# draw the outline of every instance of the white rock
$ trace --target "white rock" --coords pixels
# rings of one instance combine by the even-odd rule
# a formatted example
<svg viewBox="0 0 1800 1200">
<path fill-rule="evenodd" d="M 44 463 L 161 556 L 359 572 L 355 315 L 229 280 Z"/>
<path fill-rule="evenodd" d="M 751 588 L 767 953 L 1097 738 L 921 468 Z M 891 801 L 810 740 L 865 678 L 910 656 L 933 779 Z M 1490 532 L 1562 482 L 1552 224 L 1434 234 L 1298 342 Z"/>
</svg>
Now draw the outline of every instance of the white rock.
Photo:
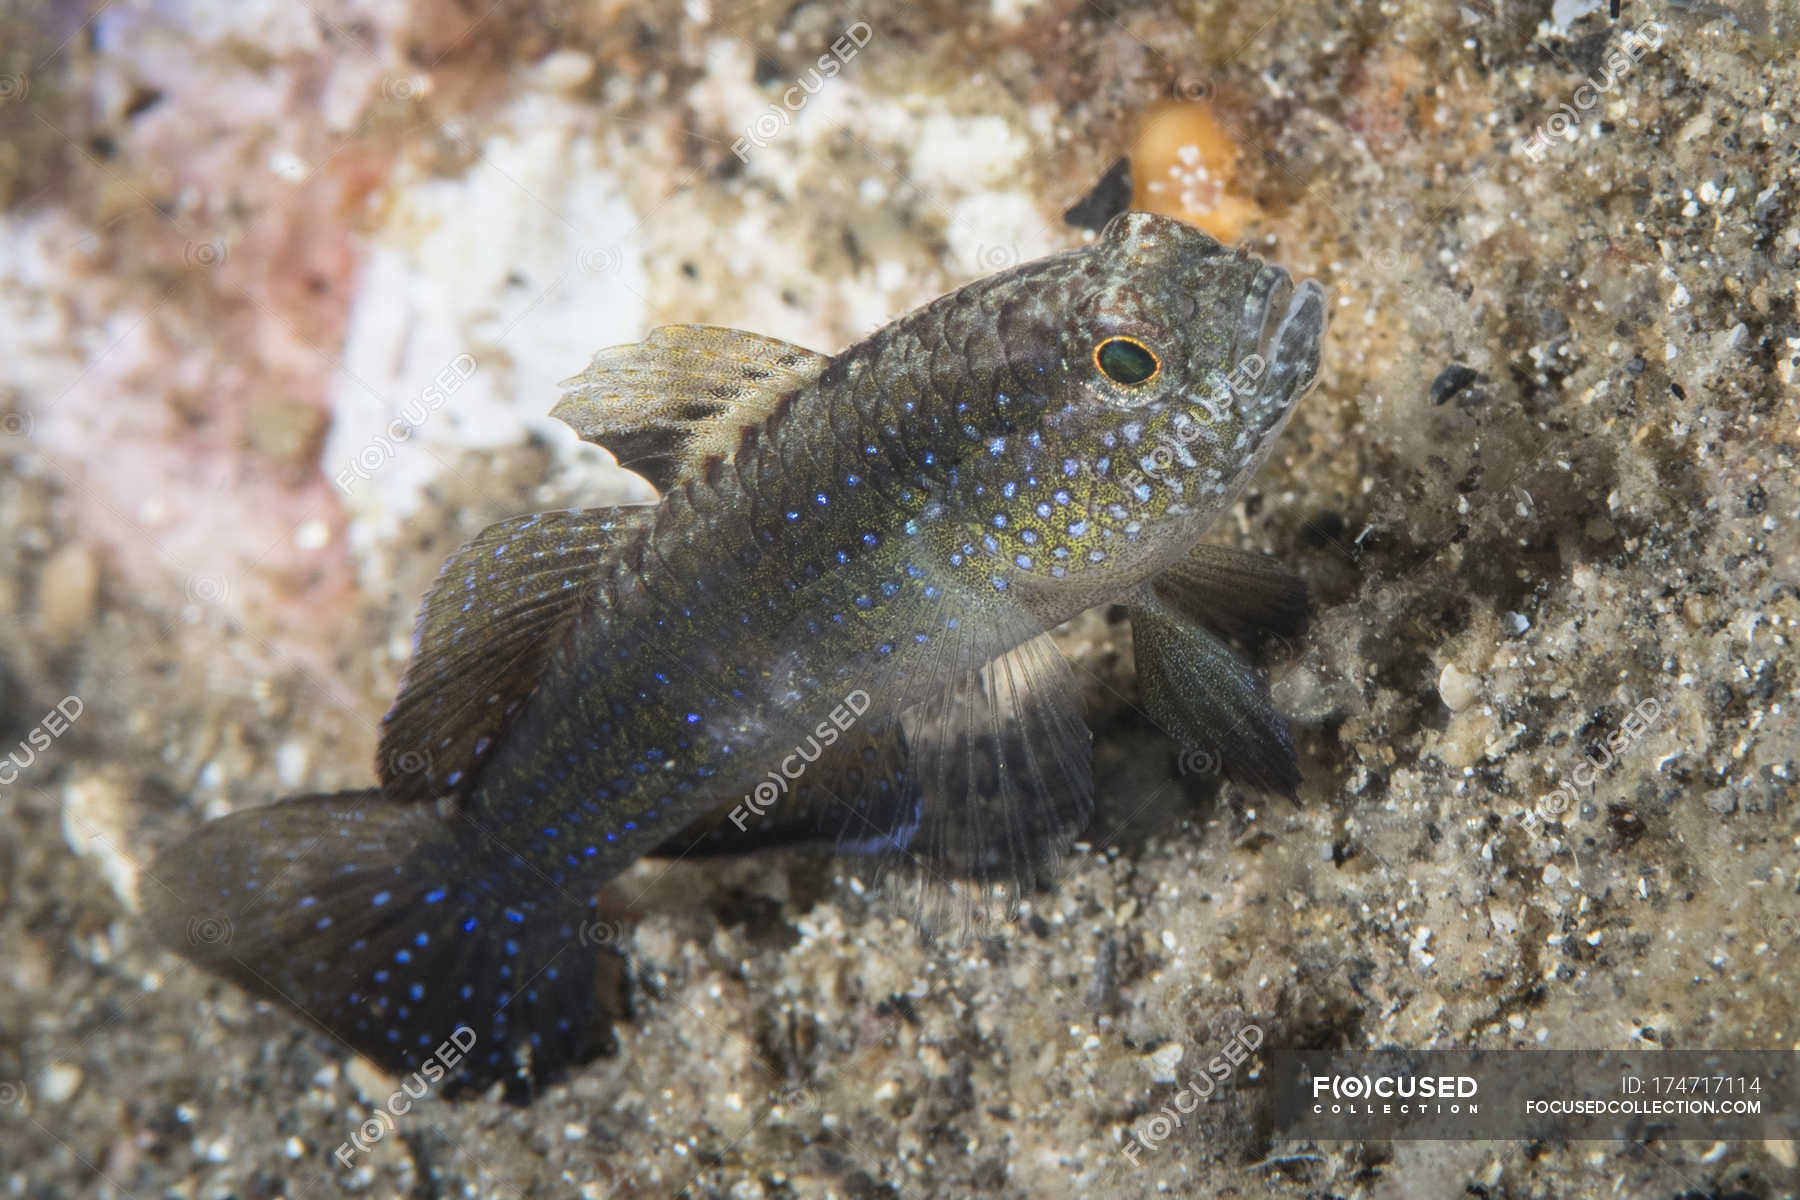
<svg viewBox="0 0 1800 1200">
<path fill-rule="evenodd" d="M 595 62 L 591 56 L 579 50 L 563 49 L 551 53 L 537 63 L 534 71 L 536 83 L 551 91 L 564 92 L 573 91 L 587 82 L 592 76 L 595 69 Z"/>
<path fill-rule="evenodd" d="M 62 792 L 61 824 L 65 841 L 75 853 L 90 861 L 110 886 L 126 911 L 137 911 L 138 865 L 125 848 L 133 845 L 133 814 L 129 789 L 121 777 L 114 772 L 83 772 L 66 783 Z"/>
<path fill-rule="evenodd" d="M 39 631 L 52 651 L 61 651 L 69 646 L 92 625 L 95 617 L 100 579 L 98 562 L 90 549 L 81 543 L 72 543 L 61 548 L 46 560 L 39 576 L 38 591 L 38 609 Z"/>
<path fill-rule="evenodd" d="M 59 1061 L 48 1065 L 41 1074 L 39 1084 L 39 1094 L 44 1101 L 51 1104 L 62 1104 L 71 1099 L 80 1088 L 84 1077 L 81 1068 L 73 1064 Z"/>
<path fill-rule="evenodd" d="M 1172 1083 L 1176 1081 L 1176 1069 L 1184 1056 L 1185 1048 L 1181 1042 L 1170 1042 L 1147 1056 L 1150 1067 L 1152 1081 L 1158 1083 Z"/>
<path fill-rule="evenodd" d="M 277 775 L 284 787 L 297 790 L 305 779 L 309 758 L 306 744 L 296 740 L 283 742 L 277 749 L 275 755 L 275 764 Z"/>
<path fill-rule="evenodd" d="M 1463 673 L 1454 663 L 1445 664 L 1438 681 L 1438 690 L 1445 705 L 1451 712 L 1461 712 L 1477 699 L 1480 693 L 1480 676 Z"/>
<path fill-rule="evenodd" d="M 349 541 L 357 547 L 390 539 L 458 452 L 521 444 L 532 431 L 543 436 L 557 457 L 551 474 L 578 472 L 597 504 L 647 496 L 648 488 L 623 471 L 599 468 L 569 429 L 546 414 L 561 392 L 557 382 L 581 369 L 598 348 L 639 340 L 644 331 L 649 284 L 644 260 L 647 237 L 618 180 L 602 160 L 598 140 L 584 130 L 585 108 L 543 91 L 529 91 L 497 115 L 475 146 L 481 161 L 460 178 L 443 178 L 424 170 L 395 169 L 384 223 L 367 237 L 339 372 L 334 375 L 333 422 L 321 462 L 329 478 L 343 478 L 343 500 L 353 515 Z M 386 436 L 396 420 L 409 431 L 401 443 Z"/>
</svg>

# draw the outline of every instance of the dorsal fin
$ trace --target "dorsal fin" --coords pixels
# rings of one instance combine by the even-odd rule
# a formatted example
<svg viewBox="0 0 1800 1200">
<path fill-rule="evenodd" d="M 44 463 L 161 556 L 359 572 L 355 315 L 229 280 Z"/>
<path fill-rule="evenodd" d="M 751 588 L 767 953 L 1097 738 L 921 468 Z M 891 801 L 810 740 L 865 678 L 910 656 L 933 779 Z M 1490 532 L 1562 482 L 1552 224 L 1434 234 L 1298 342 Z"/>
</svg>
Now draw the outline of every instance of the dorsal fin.
<svg viewBox="0 0 1800 1200">
<path fill-rule="evenodd" d="M 568 633 L 583 610 L 595 604 L 610 556 L 621 542 L 650 519 L 652 509 L 645 507 L 543 512 L 493 524 L 447 560 L 422 605 L 415 627 L 413 653 L 394 704 L 383 720 L 377 766 L 383 790 L 392 799 L 426 801 L 449 795 L 465 796 L 473 788 L 480 766 L 538 683 L 548 659 Z"/>
<path fill-rule="evenodd" d="M 567 393 L 550 415 L 571 426 L 582 439 L 604 446 L 627 468 L 644 476 L 663 494 L 684 477 L 698 476 L 706 459 L 736 451 L 741 428 L 760 424 L 789 392 L 818 377 L 828 362 L 827 356 L 775 339 L 721 326 L 673 325 L 656 328 L 641 342 L 601 350 L 582 373 L 561 382 Z"/>
</svg>

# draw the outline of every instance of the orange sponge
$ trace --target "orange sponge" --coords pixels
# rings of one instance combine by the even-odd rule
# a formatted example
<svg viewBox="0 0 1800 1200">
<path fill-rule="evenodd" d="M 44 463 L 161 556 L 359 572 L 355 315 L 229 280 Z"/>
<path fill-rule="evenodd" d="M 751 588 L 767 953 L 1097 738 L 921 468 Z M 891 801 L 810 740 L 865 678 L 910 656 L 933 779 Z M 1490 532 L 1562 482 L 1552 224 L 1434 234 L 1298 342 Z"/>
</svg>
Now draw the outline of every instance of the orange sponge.
<svg viewBox="0 0 1800 1200">
<path fill-rule="evenodd" d="M 1186 100 L 1164 100 L 1150 107 L 1143 115 L 1130 155 L 1134 185 L 1133 207 L 1165 215 L 1194 224 L 1222 241 L 1233 242 L 1260 212 L 1254 202 L 1236 191 L 1239 149 L 1205 102 Z"/>
</svg>

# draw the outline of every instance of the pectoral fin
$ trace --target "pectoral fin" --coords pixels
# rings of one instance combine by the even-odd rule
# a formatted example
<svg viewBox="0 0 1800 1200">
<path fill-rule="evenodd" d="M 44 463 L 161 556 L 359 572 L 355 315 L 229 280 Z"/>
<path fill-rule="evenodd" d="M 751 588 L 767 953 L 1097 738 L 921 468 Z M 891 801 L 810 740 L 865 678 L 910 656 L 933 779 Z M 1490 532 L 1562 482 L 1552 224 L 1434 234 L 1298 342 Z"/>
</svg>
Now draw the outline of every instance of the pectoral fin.
<svg viewBox="0 0 1800 1200">
<path fill-rule="evenodd" d="M 1092 816 L 1094 787 L 1091 769 L 1091 741 L 1078 682 L 1050 635 L 1042 633 L 951 683 L 940 695 L 904 714 L 912 776 L 923 799 L 914 828 L 895 851 L 919 861 L 926 874 L 1028 890 L 1043 878 Z"/>
<path fill-rule="evenodd" d="M 746 796 L 722 797 L 713 815 L 658 847 L 660 855 L 740 853 L 780 846 L 823 844 L 863 862 L 900 906 L 933 931 L 960 930 L 994 915 L 994 900 L 1010 907 L 1049 877 L 1055 862 L 1090 821 L 1094 804 L 1091 746 L 1079 684 L 1051 637 L 1023 612 L 935 584 L 921 590 L 922 609 L 897 617 L 897 624 L 912 631 L 920 649 L 864 685 L 878 706 L 766 807 Z"/>
<path fill-rule="evenodd" d="M 744 426 L 760 424 L 790 392 L 820 375 L 828 357 L 779 340 L 729 328 L 677 324 L 654 329 L 643 342 L 601 350 L 582 373 L 562 382 L 567 394 L 550 415 L 570 425 L 582 439 L 604 446 L 627 468 L 642 475 L 664 493 L 709 459 L 734 452 Z"/>
<path fill-rule="evenodd" d="M 961 930 L 994 915 L 990 902 L 999 901 L 1009 910 L 1051 875 L 1055 862 L 1090 821 L 1094 804 L 1091 746 L 1079 684 L 1053 640 L 1015 609 L 974 605 L 959 597 L 939 620 L 925 620 L 919 627 L 933 629 L 929 653 L 869 687 L 870 694 L 894 697 L 902 710 L 896 719 L 906 751 L 904 791 L 856 805 L 854 817 L 842 823 L 835 840 L 840 854 L 873 860 L 874 875 L 892 882 L 888 890 L 930 930 Z"/>
<path fill-rule="evenodd" d="M 871 692 L 923 697 L 883 723 L 862 726 L 815 761 L 785 789 L 772 775 L 754 792 L 725 801 L 708 817 L 657 847 L 663 857 L 712 856 L 812 845 L 871 862 L 874 876 L 895 881 L 899 903 L 936 930 L 968 924 L 983 899 L 997 897 L 1011 904 L 1048 876 L 1056 859 L 1087 824 L 1094 809 L 1089 737 L 1075 676 L 1048 635 L 1037 635 L 978 668 L 968 666 L 995 632 L 976 616 L 952 629 L 931 666 L 871 687 Z"/>
<path fill-rule="evenodd" d="M 1265 682 L 1216 635 L 1163 600 L 1155 587 L 1143 590 L 1129 608 L 1141 695 L 1152 718 L 1188 750 L 1216 756 L 1223 775 L 1257 789 L 1293 796 L 1301 778 L 1287 720 L 1271 706 Z"/>
</svg>

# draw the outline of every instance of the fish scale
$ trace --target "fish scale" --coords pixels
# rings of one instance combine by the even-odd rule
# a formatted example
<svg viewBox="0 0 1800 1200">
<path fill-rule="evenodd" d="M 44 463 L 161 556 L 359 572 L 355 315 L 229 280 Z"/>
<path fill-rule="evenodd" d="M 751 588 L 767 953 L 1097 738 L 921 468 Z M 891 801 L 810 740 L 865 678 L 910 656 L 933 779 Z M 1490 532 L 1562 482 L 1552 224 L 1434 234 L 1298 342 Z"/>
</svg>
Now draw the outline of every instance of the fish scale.
<svg viewBox="0 0 1800 1200">
<path fill-rule="evenodd" d="M 1218 752 L 1228 777 L 1291 794 L 1299 774 L 1291 739 L 1260 678 L 1224 639 L 1298 630 L 1305 586 L 1270 559 L 1200 543 L 1200 536 L 1253 473 L 1317 372 L 1325 309 L 1321 289 L 1166 218 L 1125 213 L 1093 245 L 1019 266 L 941 297 L 832 357 L 740 331 L 675 325 L 597 355 L 554 412 L 584 438 L 613 448 L 663 493 L 655 507 L 532 514 L 490 527 L 448 561 L 419 613 L 414 655 L 382 732 L 378 787 L 243 810 L 207 824 L 155 861 L 144 883 L 145 914 L 164 939 L 200 963 L 286 1005 L 382 1066 L 402 1071 L 449 1038 L 473 1042 L 454 1079 L 529 1090 L 588 1054 L 597 948 L 589 937 L 597 890 L 641 856 L 719 855 L 821 843 L 917 885 L 919 897 L 1018 895 L 1044 881 L 1092 814 L 1094 783 L 1079 686 L 1046 632 L 1095 604 L 1124 602 L 1131 617 L 1147 711 L 1182 745 Z M 1250 361 L 1262 364 L 1247 388 L 1230 383 Z M 202 919 L 227 936 L 191 937 Z"/>
</svg>

